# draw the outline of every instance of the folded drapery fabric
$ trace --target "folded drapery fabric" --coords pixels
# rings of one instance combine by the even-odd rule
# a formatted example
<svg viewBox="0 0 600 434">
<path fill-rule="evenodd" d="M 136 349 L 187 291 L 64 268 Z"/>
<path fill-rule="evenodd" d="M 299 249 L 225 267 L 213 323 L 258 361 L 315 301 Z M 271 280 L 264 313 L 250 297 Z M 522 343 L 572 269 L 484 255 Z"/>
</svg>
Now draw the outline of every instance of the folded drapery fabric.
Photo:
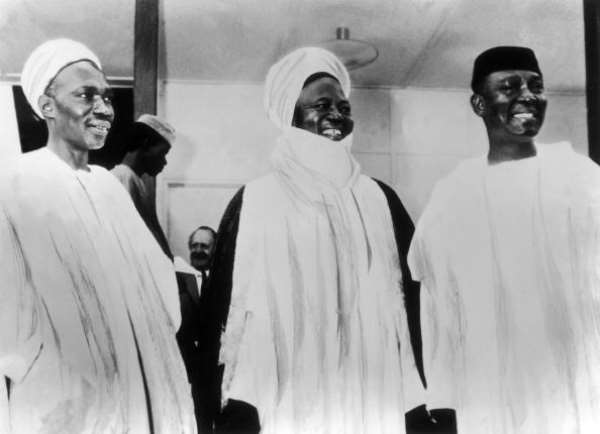
<svg viewBox="0 0 600 434">
<path fill-rule="evenodd" d="M 408 333 L 402 293 L 402 276 L 393 226 L 386 198 L 377 182 L 359 174 L 359 166 L 350 155 L 347 143 L 338 143 L 338 151 L 321 151 L 324 138 L 303 131 L 294 135 L 297 140 L 316 137 L 314 144 L 306 143 L 306 156 L 289 135 L 277 145 L 273 157 L 275 173 L 250 183 L 245 187 L 236 246 L 231 303 L 227 325 L 222 341 L 221 361 L 225 364 L 222 400 L 237 399 L 257 406 L 264 432 L 323 432 L 356 433 L 373 431 L 396 433 L 404 429 L 404 410 L 423 402 Z M 312 153 L 318 161 L 321 154 L 349 160 L 344 175 L 316 169 L 309 161 Z"/>
<path fill-rule="evenodd" d="M 155 433 L 195 432 L 193 409 L 185 371 L 174 337 L 180 321 L 179 305 L 173 267 L 141 220 L 125 190 L 111 174 L 102 168 L 89 165 L 89 170 L 74 170 L 47 148 L 24 155 L 4 165 L 0 173 L 0 238 L 2 249 L 0 267 L 0 373 L 13 381 L 9 403 L 2 414 L 10 414 L 13 432 L 72 432 L 83 433 L 116 432 L 148 433 L 151 425 Z"/>
</svg>

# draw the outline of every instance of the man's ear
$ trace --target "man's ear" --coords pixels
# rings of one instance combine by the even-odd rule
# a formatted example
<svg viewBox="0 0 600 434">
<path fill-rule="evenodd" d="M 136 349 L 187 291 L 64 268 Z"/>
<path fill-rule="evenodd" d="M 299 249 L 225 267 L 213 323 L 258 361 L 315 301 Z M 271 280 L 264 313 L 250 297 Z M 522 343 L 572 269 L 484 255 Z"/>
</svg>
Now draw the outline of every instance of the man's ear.
<svg viewBox="0 0 600 434">
<path fill-rule="evenodd" d="M 38 100 L 38 106 L 42 113 L 44 118 L 54 118 L 55 114 L 55 110 L 54 99 L 43 93 Z"/>
<path fill-rule="evenodd" d="M 481 95 L 477 94 L 473 94 L 470 99 L 471 105 L 472 108 L 475 114 L 483 118 L 486 113 L 486 104 L 484 99 Z"/>
</svg>

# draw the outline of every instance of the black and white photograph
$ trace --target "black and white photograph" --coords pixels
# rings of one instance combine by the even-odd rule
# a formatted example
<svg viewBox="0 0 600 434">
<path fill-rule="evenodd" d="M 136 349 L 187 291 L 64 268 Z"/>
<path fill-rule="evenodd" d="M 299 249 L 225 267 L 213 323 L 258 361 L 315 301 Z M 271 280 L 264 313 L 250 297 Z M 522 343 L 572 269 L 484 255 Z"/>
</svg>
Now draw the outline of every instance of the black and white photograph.
<svg viewBox="0 0 600 434">
<path fill-rule="evenodd" d="M 0 434 L 598 434 L 600 425 L 600 0 L 0 0 L 0 378 Z"/>
</svg>

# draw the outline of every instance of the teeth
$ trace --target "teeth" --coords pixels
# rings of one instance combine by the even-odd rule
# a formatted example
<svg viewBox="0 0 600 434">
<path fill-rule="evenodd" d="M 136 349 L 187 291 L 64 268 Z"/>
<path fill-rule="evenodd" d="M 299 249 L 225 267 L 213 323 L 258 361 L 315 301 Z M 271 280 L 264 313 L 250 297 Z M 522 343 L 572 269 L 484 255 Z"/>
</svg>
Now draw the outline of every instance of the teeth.
<svg viewBox="0 0 600 434">
<path fill-rule="evenodd" d="M 102 132 L 108 132 L 109 128 L 108 126 L 100 125 L 91 125 L 92 127 Z"/>
<path fill-rule="evenodd" d="M 327 129 L 323 131 L 323 135 L 332 136 L 337 136 L 341 135 L 341 131 L 337 129 Z"/>
<path fill-rule="evenodd" d="M 518 114 L 514 114 L 513 116 L 520 119 L 529 119 L 533 118 L 533 114 L 531 113 L 516 113 Z"/>
<path fill-rule="evenodd" d="M 110 127 L 98 125 L 93 125 L 90 127 L 97 131 L 97 133 L 95 134 L 107 135 Z"/>
</svg>

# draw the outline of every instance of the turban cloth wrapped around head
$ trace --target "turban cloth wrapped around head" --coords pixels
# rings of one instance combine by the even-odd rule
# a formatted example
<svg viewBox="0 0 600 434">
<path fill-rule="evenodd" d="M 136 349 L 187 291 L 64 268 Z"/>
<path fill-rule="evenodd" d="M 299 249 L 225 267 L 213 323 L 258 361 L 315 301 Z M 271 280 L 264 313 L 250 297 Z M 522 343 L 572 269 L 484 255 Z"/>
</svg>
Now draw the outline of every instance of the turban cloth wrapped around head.
<svg viewBox="0 0 600 434">
<path fill-rule="evenodd" d="M 292 52 L 281 59 L 271 67 L 267 75 L 265 86 L 264 105 L 268 115 L 272 122 L 282 130 L 292 125 L 295 106 L 307 78 L 316 73 L 328 73 L 338 80 L 346 97 L 350 95 L 350 78 L 347 70 L 343 63 L 332 53 L 324 49 L 316 47 L 303 47 Z"/>
<path fill-rule="evenodd" d="M 535 72 L 542 75 L 535 53 L 530 48 L 515 46 L 498 46 L 489 49 L 479 54 L 474 63 L 471 85 L 472 90 L 475 92 L 486 77 L 493 72 L 505 70 L 526 70 Z"/>
<path fill-rule="evenodd" d="M 41 118 L 43 118 L 42 112 L 38 106 L 39 97 L 44 93 L 47 87 L 61 70 L 67 66 L 78 61 L 86 60 L 92 62 L 98 69 L 102 69 L 99 59 L 91 50 L 81 43 L 68 39 L 55 39 L 47 41 L 39 46 L 34 50 L 26 61 L 21 76 L 21 85 L 28 102 L 37 115 Z"/>
</svg>

